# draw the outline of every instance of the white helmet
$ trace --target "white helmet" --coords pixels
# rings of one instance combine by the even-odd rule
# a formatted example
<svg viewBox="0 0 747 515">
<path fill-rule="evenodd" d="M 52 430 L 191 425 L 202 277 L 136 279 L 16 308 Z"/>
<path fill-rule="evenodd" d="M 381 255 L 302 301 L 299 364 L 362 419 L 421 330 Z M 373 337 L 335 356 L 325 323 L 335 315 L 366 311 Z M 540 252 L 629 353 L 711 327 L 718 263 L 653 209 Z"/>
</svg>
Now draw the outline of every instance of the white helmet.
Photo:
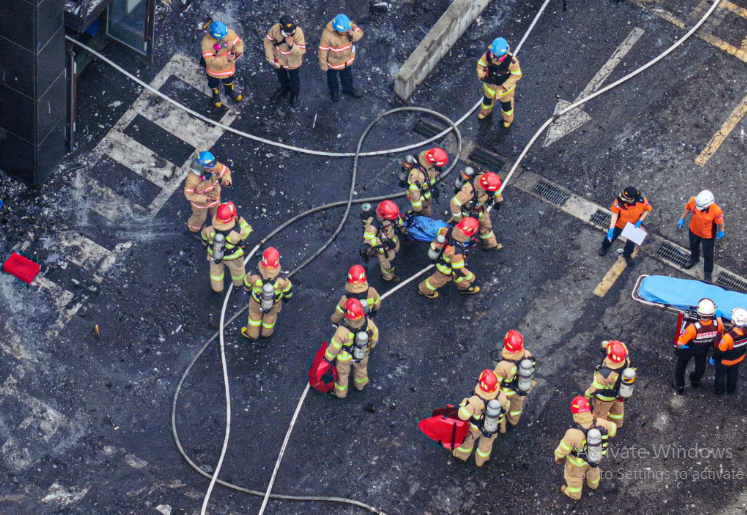
<svg viewBox="0 0 747 515">
<path fill-rule="evenodd" d="M 699 301 L 697 308 L 697 313 L 702 317 L 711 317 L 715 316 L 716 307 L 714 302 L 708 298 L 704 298 Z"/>
<path fill-rule="evenodd" d="M 747 310 L 737 307 L 732 310 L 732 323 L 737 327 L 742 327 L 747 325 Z"/>
<path fill-rule="evenodd" d="M 708 190 L 702 190 L 695 198 L 695 204 L 697 209 L 702 210 L 707 209 L 710 205 L 714 203 L 714 197 L 712 193 Z"/>
</svg>

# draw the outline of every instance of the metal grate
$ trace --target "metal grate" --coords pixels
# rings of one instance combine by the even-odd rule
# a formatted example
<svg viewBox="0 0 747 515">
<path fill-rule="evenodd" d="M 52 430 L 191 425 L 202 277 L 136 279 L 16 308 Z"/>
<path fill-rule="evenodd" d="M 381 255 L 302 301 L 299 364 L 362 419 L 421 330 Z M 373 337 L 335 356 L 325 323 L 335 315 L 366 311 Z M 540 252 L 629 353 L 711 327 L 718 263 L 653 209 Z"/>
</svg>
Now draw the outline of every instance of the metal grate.
<svg viewBox="0 0 747 515">
<path fill-rule="evenodd" d="M 540 180 L 534 187 L 532 190 L 533 193 L 561 207 L 570 197 L 570 194 L 546 181 Z"/>
<path fill-rule="evenodd" d="M 682 267 L 688 260 L 690 256 L 689 253 L 674 246 L 666 242 L 662 242 L 656 252 L 656 255 L 678 266 Z"/>
<path fill-rule="evenodd" d="M 717 285 L 731 290 L 740 292 L 747 293 L 747 282 L 738 277 L 728 273 L 724 272 L 720 272 L 715 283 Z"/>
<path fill-rule="evenodd" d="M 589 221 L 593 224 L 604 228 L 608 228 L 611 221 L 611 213 L 608 212 L 601 209 L 598 209 L 591 217 Z"/>
<path fill-rule="evenodd" d="M 489 171 L 497 172 L 502 169 L 505 164 L 505 161 L 495 154 L 479 147 L 475 147 L 469 154 L 468 159 L 477 165 L 484 168 Z"/>
<path fill-rule="evenodd" d="M 411 131 L 427 139 L 429 139 L 437 135 L 442 132 L 444 128 L 422 120 L 418 120 L 411 129 Z M 441 143 L 445 137 L 445 135 L 433 141 L 433 143 Z"/>
</svg>

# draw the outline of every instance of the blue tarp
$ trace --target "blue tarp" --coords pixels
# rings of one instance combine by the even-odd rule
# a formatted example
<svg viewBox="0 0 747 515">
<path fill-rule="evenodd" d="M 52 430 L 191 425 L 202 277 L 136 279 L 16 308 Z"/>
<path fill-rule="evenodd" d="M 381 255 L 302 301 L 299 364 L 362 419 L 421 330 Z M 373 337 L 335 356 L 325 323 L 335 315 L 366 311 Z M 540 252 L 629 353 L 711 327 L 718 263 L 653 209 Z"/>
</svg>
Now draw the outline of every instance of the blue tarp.
<svg viewBox="0 0 747 515">
<path fill-rule="evenodd" d="M 418 241 L 431 243 L 436 238 L 437 232 L 440 228 L 450 225 L 445 222 L 420 215 L 408 215 L 405 220 L 405 225 L 408 230 L 408 234 L 414 239 Z"/>
<path fill-rule="evenodd" d="M 724 318 L 730 319 L 732 309 L 736 307 L 747 309 L 747 294 L 729 291 L 717 286 L 699 281 L 662 276 L 650 276 L 643 279 L 639 288 L 639 296 L 647 301 L 672 306 L 684 310 L 697 305 L 700 299 L 707 297 L 714 301 L 717 307 L 723 314 Z"/>
</svg>

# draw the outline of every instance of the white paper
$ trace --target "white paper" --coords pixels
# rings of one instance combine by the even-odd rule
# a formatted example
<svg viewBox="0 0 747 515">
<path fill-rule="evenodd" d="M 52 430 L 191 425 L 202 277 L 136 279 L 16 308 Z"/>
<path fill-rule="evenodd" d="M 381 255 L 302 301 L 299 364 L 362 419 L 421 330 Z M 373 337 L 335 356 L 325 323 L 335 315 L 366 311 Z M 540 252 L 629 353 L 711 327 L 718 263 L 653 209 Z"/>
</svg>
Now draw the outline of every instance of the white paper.
<svg viewBox="0 0 747 515">
<path fill-rule="evenodd" d="M 633 242 L 637 245 L 641 246 L 647 235 L 646 231 L 640 228 L 637 228 L 632 224 L 628 222 L 623 230 L 621 235 L 628 240 Z"/>
</svg>

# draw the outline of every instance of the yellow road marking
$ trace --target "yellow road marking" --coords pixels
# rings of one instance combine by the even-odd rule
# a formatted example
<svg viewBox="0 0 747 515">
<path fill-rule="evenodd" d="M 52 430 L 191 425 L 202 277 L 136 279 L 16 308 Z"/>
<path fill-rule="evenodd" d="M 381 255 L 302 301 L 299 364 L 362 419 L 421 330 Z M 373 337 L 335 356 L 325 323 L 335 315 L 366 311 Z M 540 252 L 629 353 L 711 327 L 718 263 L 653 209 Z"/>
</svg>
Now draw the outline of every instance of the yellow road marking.
<svg viewBox="0 0 747 515">
<path fill-rule="evenodd" d="M 609 290 L 627 266 L 625 259 L 621 255 L 596 287 L 593 293 L 599 297 L 604 297 Z M 634 259 L 638 252 L 638 247 L 636 247 L 632 255 Z"/>
<path fill-rule="evenodd" d="M 721 128 L 712 138 L 705 148 L 695 160 L 696 164 L 703 166 L 718 149 L 747 112 L 747 96 L 746 96 L 733 111 Z"/>
</svg>

